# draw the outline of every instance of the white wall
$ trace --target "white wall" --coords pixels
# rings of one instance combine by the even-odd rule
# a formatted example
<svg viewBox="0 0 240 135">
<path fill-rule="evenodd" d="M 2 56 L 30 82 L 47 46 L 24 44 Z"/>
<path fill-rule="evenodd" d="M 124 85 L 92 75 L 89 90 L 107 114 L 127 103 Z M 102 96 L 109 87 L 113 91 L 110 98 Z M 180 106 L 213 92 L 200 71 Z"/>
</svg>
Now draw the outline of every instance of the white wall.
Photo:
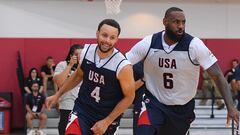
<svg viewBox="0 0 240 135">
<path fill-rule="evenodd" d="M 104 1 L 102 0 L 95 0 L 92 2 L 88 2 L 85 0 L 0 0 L 0 37 L 63 37 L 90 38 L 95 37 L 95 33 L 99 22 L 105 18 L 113 18 L 120 22 L 122 29 L 121 37 L 126 38 L 140 38 L 144 36 L 158 31 L 163 30 L 162 19 L 166 9 L 172 6 L 177 6 L 184 9 L 187 20 L 186 31 L 196 36 L 203 38 L 240 38 L 240 14 L 239 16 L 240 8 L 240 1 L 234 0 L 123 0 L 121 7 L 121 13 L 117 15 L 106 15 Z"/>
</svg>

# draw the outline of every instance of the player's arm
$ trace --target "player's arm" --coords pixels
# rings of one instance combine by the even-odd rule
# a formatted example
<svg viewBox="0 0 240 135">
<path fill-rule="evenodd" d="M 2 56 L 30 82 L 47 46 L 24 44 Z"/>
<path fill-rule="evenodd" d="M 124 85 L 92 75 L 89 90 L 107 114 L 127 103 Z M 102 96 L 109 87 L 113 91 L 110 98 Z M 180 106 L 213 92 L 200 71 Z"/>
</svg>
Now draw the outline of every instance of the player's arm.
<svg viewBox="0 0 240 135">
<path fill-rule="evenodd" d="M 135 96 L 135 85 L 133 76 L 133 72 L 132 67 L 131 65 L 126 65 L 128 66 L 123 67 L 123 69 L 119 72 L 118 77 L 122 90 L 124 98 L 123 96 L 123 98 L 116 106 L 113 110 L 107 117 L 106 120 L 110 123 L 108 123 L 109 125 L 119 116 L 131 105 Z"/>
<path fill-rule="evenodd" d="M 130 51 L 125 54 L 126 57 L 133 65 L 144 59 L 147 55 L 150 48 L 152 38 L 152 34 L 151 36 L 148 36 L 143 39 L 133 46 L 130 50 Z"/>
<path fill-rule="evenodd" d="M 238 123 L 239 119 L 238 111 L 236 109 L 233 104 L 232 98 L 230 93 L 230 89 L 228 86 L 226 79 L 225 79 L 221 70 L 217 63 L 217 59 L 216 58 L 213 54 L 206 46 L 203 42 L 203 41 L 198 38 L 194 38 L 191 42 L 189 47 L 189 51 L 190 57 L 192 60 L 192 61 L 196 62 L 202 66 L 209 74 L 214 80 L 221 93 L 224 98 L 228 111 L 228 118 L 227 123 L 230 122 L 229 119 L 230 118 L 234 119 L 235 122 Z"/>
<path fill-rule="evenodd" d="M 64 82 L 63 86 L 52 96 L 48 97 L 46 100 L 46 107 L 50 110 L 51 107 L 56 104 L 59 98 L 60 97 L 65 93 L 70 90 L 72 89 L 79 84 L 82 80 L 83 76 L 83 72 L 81 68 L 80 67 L 79 65 L 77 69 L 70 78 Z"/>
<path fill-rule="evenodd" d="M 123 98 L 115 107 L 111 113 L 104 119 L 99 121 L 91 128 L 95 134 L 103 134 L 111 123 L 127 109 L 132 103 L 135 96 L 135 86 L 134 82 L 132 66 L 130 65 L 126 65 L 126 66 L 122 68 L 118 75 L 118 79 L 120 82 L 120 83 L 124 97 Z"/>
<path fill-rule="evenodd" d="M 229 117 L 233 119 L 234 119 L 234 120 L 237 124 L 239 120 L 239 117 L 238 112 L 234 106 L 232 98 L 230 91 L 230 89 L 225 78 L 224 77 L 224 76 L 218 64 L 216 63 L 215 62 L 212 66 L 207 69 L 207 71 L 211 77 L 215 82 L 219 89 L 221 93 L 224 98 L 225 103 L 227 107 L 228 113 L 228 119 Z"/>
<path fill-rule="evenodd" d="M 142 79 L 138 79 L 140 80 L 135 81 L 135 91 L 136 91 L 141 87 L 144 85 L 144 81 Z"/>
</svg>

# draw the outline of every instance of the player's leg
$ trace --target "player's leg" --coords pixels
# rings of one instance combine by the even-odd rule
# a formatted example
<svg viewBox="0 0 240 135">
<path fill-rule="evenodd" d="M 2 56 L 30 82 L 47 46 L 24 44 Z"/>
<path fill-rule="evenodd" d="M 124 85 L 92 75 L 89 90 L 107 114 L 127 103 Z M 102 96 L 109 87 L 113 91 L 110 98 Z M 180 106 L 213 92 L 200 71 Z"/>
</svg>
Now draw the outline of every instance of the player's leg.
<svg viewBox="0 0 240 135">
<path fill-rule="evenodd" d="M 136 91 L 135 96 L 134 102 L 133 105 L 134 103 L 133 110 L 133 135 L 136 135 L 136 130 L 138 125 L 138 121 L 142 106 L 142 103 L 144 91 L 145 90 L 144 88 L 146 87 L 142 87 Z"/>
<path fill-rule="evenodd" d="M 82 129 L 80 128 L 85 128 L 82 123 L 80 124 L 78 116 L 73 113 L 71 113 L 69 117 L 69 121 L 67 125 L 65 135 L 85 135 L 82 133 Z"/>
<path fill-rule="evenodd" d="M 166 122 L 162 128 L 161 129 L 160 133 L 163 133 L 169 135 L 186 135 L 186 134 L 190 127 L 191 122 L 195 119 L 194 108 L 195 104 L 194 100 L 191 100 L 191 101 L 184 105 L 180 106 L 171 106 L 167 107 L 168 109 L 168 111 L 165 111 L 167 118 L 166 117 Z"/>
<path fill-rule="evenodd" d="M 139 110 L 137 106 L 136 108 L 136 106 L 134 103 L 133 112 L 133 135 L 136 135 L 136 132 L 138 120 L 140 112 L 140 108 Z"/>
<path fill-rule="evenodd" d="M 154 107 L 150 100 L 146 99 L 142 104 L 141 113 L 140 111 L 139 117 L 137 122 L 137 126 L 135 132 L 136 135 L 155 135 L 157 134 L 157 130 L 159 125 L 164 122 L 164 116 L 162 112 L 155 108 Z"/>
</svg>

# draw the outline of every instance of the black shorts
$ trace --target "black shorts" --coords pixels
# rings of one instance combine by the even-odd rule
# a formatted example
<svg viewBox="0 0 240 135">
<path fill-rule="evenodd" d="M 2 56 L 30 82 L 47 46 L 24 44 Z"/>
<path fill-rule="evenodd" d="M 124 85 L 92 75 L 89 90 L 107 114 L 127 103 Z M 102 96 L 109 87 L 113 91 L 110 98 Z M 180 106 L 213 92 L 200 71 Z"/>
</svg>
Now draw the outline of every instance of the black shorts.
<svg viewBox="0 0 240 135">
<path fill-rule="evenodd" d="M 145 94 L 142 104 L 143 105 L 141 111 L 138 121 L 138 127 L 137 125 L 136 135 L 185 135 L 189 128 L 191 123 L 195 118 L 194 110 L 195 104 L 194 98 L 186 104 L 184 105 L 165 105 L 159 102 L 150 92 L 146 91 Z"/>
<path fill-rule="evenodd" d="M 73 110 L 70 115 L 69 118 L 68 125 L 67 125 L 65 134 L 68 135 L 93 135 L 93 133 L 91 129 L 95 123 L 102 119 L 97 119 L 93 117 L 92 117 L 87 113 L 82 112 L 84 111 L 77 111 L 77 112 Z M 104 135 L 114 135 L 114 134 L 118 128 L 120 123 L 120 117 L 116 120 L 109 126 Z"/>
</svg>

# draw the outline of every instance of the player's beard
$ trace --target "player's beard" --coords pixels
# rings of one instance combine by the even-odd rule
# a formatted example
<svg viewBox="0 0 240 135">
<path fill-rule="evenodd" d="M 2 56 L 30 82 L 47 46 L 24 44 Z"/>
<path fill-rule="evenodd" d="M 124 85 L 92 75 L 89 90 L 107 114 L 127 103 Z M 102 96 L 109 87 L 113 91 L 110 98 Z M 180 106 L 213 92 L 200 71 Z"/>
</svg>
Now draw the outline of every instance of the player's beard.
<svg viewBox="0 0 240 135">
<path fill-rule="evenodd" d="M 98 42 L 98 46 L 99 50 L 103 53 L 107 53 L 110 52 L 113 48 L 113 46 L 108 48 L 107 50 L 103 50 L 101 46 L 103 46 L 99 43 Z"/>
<path fill-rule="evenodd" d="M 172 40 L 172 41 L 177 42 L 181 40 L 185 33 L 185 31 L 182 32 L 184 33 L 180 36 L 181 35 L 177 35 L 168 27 L 166 27 L 165 31 L 167 36 Z"/>
</svg>

